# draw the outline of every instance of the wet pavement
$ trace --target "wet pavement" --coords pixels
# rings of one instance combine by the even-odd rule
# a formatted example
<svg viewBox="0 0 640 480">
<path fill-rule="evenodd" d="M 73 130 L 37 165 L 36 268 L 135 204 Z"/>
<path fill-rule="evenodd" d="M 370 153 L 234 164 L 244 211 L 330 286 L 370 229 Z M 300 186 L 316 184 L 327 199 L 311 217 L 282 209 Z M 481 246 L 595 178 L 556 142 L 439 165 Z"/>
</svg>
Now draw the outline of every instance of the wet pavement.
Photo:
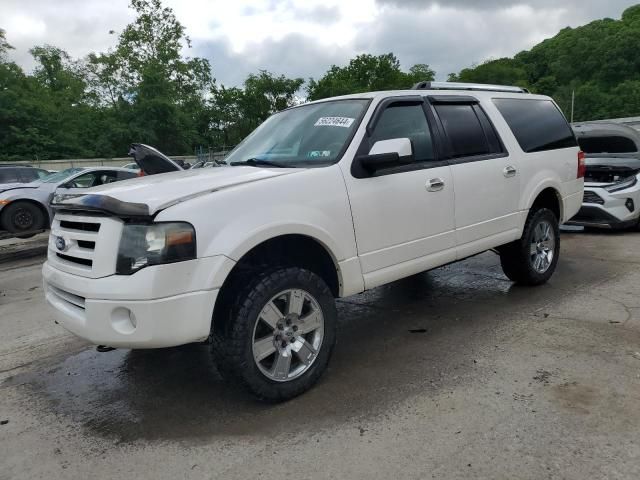
<svg viewBox="0 0 640 480">
<path fill-rule="evenodd" d="M 0 478 L 214 478 L 532 478 L 640 478 L 640 233 L 563 233 L 560 265 L 550 284 L 536 288 L 515 287 L 502 275 L 497 257 L 489 253 L 339 301 L 340 324 L 337 347 L 328 371 L 315 389 L 288 403 L 274 406 L 260 404 L 220 378 L 204 345 L 152 351 L 114 350 L 103 354 L 55 325 L 44 307 L 40 282 L 40 256 L 21 257 L 0 262 L 0 423 L 0 465 Z"/>
</svg>

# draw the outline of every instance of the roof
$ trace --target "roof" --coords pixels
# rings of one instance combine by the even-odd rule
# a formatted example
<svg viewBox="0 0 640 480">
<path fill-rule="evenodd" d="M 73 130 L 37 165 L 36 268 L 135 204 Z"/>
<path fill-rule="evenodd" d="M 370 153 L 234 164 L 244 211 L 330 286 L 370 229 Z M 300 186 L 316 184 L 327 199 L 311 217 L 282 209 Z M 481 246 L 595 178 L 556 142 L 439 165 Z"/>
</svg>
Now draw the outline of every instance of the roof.
<svg viewBox="0 0 640 480">
<path fill-rule="evenodd" d="M 534 100 L 549 99 L 549 97 L 542 95 L 504 92 L 502 91 L 469 90 L 451 89 L 452 90 L 436 89 L 429 90 L 423 89 L 408 89 L 404 90 L 395 90 L 366 92 L 347 95 L 337 96 L 309 102 L 306 104 L 312 104 L 338 100 L 355 99 L 373 99 L 381 97 L 402 96 L 436 96 L 440 95 L 469 96 L 480 99 L 503 98 L 513 98 L 525 100 Z"/>
</svg>

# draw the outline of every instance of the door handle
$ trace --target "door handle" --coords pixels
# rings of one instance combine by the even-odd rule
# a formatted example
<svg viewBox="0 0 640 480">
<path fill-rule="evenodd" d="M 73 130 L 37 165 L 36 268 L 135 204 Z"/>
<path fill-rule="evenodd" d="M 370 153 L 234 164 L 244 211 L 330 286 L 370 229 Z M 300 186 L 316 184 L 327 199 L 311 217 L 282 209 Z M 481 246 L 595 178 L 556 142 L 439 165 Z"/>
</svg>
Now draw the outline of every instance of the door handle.
<svg viewBox="0 0 640 480">
<path fill-rule="evenodd" d="M 516 168 L 513 167 L 513 166 L 507 165 L 503 170 L 503 175 L 507 178 L 515 176 L 517 172 Z"/>
<path fill-rule="evenodd" d="M 445 184 L 443 180 L 439 178 L 433 178 L 435 179 L 431 179 L 427 182 L 426 187 L 429 192 L 434 192 L 439 191 L 443 189 Z"/>
</svg>

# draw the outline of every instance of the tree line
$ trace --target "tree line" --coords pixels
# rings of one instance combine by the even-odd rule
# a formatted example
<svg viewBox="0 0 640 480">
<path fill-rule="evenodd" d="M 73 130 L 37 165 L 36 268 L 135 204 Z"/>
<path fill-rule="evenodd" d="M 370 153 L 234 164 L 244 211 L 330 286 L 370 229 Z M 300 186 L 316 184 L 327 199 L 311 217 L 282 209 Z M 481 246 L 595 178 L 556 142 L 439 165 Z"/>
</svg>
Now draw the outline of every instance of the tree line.
<svg viewBox="0 0 640 480">
<path fill-rule="evenodd" d="M 240 87 L 226 87 L 216 82 L 210 62 L 203 58 L 185 56 L 183 46 L 191 47 L 189 37 L 171 9 L 162 6 L 161 0 L 130 0 L 137 17 L 117 35 L 116 45 L 107 51 L 92 53 L 81 59 L 73 59 L 62 49 L 49 45 L 34 46 L 30 51 L 36 62 L 35 70 L 28 73 L 7 58 L 11 48 L 4 31 L 0 28 L 0 160 L 109 157 L 122 156 L 132 141 L 148 143 L 171 155 L 188 154 L 198 147 L 222 147 L 236 144 L 273 113 L 303 101 L 366 91 L 408 88 L 419 81 L 435 79 L 435 72 L 426 64 L 418 64 L 404 71 L 394 54 L 359 55 L 344 66 L 333 65 L 318 79 L 291 78 L 265 71 L 250 74 Z M 554 37 L 514 57 L 492 60 L 449 76 L 450 80 L 519 85 L 554 97 L 567 112 L 572 92 L 576 94 L 576 120 L 640 115 L 640 5 L 625 11 L 621 20 L 600 20 L 575 29 L 567 28 Z"/>
<path fill-rule="evenodd" d="M 620 20 L 605 18 L 577 28 L 565 28 L 552 38 L 545 40 L 528 51 L 520 52 L 512 58 L 495 59 L 449 76 L 449 80 L 456 81 L 507 84 L 522 86 L 536 93 L 552 96 L 566 113 L 570 115 L 572 95 L 575 95 L 575 105 L 574 120 L 580 121 L 633 116 L 640 116 L 640 5 L 635 5 L 625 10 Z"/>
</svg>

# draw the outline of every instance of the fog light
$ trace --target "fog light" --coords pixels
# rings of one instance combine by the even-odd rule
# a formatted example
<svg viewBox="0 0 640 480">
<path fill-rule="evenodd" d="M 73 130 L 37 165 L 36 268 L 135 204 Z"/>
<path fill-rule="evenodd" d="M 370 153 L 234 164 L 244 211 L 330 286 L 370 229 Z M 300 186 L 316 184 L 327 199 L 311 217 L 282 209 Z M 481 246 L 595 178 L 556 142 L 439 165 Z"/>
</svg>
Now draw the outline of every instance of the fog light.
<svg viewBox="0 0 640 480">
<path fill-rule="evenodd" d="M 117 332 L 121 334 L 127 335 L 131 334 L 135 331 L 136 327 L 136 319 L 134 314 L 129 309 L 122 307 L 118 307 L 112 311 L 111 317 L 111 321 L 113 329 Z"/>
<path fill-rule="evenodd" d="M 629 198 L 628 198 L 625 203 L 626 208 L 631 212 L 635 211 L 635 207 L 633 199 Z"/>
</svg>

